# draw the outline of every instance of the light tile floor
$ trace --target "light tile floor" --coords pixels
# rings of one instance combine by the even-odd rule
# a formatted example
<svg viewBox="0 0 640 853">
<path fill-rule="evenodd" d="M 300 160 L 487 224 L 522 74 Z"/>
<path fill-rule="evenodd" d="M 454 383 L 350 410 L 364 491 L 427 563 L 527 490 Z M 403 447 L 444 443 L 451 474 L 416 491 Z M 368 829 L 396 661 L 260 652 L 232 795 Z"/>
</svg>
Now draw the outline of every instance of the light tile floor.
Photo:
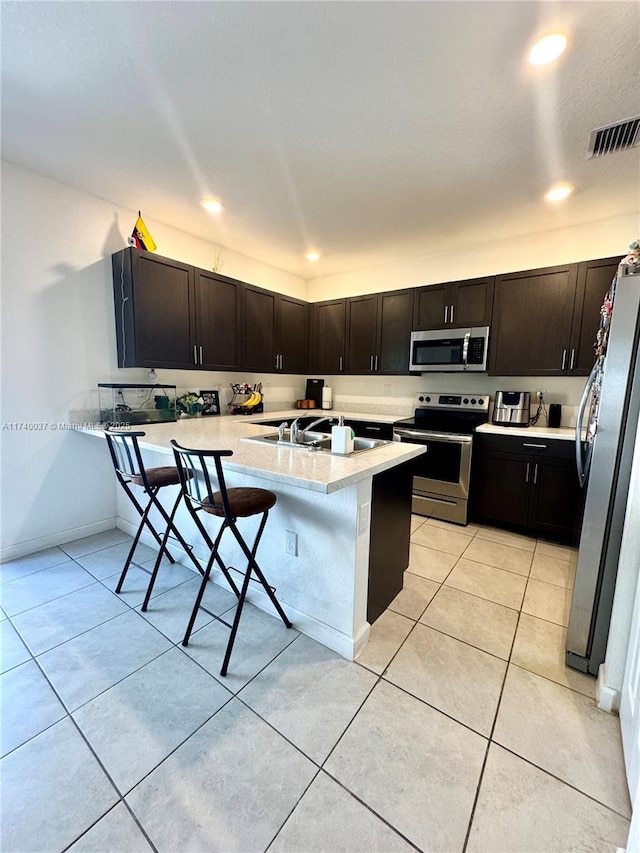
<svg viewBox="0 0 640 853">
<path fill-rule="evenodd" d="M 113 593 L 129 537 L 116 529 L 9 563 L 0 568 L 2 850 L 8 853 L 182 851 L 363 852 L 422 851 L 505 853 L 512 851 L 611 851 L 625 846 L 630 814 L 618 719 L 595 708 L 593 679 L 564 667 L 564 642 L 575 563 L 574 550 L 487 527 L 462 527 L 414 516 L 410 564 L 402 592 L 372 627 L 371 639 L 356 663 L 351 663 L 250 605 L 241 626 L 227 679 L 218 675 L 227 634 L 222 625 L 203 613 L 187 650 L 179 644 L 198 582 L 185 567 L 163 565 L 148 613 L 139 610 L 149 574 L 133 568 L 121 597 Z M 212 584 L 206 595 L 208 609 L 220 615 L 234 608 L 234 596 Z M 139 559 L 146 564 L 153 552 L 144 548 Z"/>
</svg>

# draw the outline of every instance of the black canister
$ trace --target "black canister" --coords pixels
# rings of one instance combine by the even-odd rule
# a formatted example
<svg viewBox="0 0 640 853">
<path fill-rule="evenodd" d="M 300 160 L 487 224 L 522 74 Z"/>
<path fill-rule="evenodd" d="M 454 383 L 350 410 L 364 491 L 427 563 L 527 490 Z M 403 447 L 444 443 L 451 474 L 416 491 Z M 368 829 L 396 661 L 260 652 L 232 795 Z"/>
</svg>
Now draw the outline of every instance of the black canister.
<svg viewBox="0 0 640 853">
<path fill-rule="evenodd" d="M 560 428 L 561 422 L 562 408 L 560 404 L 554 404 L 549 404 L 548 423 L 549 428 Z"/>
</svg>

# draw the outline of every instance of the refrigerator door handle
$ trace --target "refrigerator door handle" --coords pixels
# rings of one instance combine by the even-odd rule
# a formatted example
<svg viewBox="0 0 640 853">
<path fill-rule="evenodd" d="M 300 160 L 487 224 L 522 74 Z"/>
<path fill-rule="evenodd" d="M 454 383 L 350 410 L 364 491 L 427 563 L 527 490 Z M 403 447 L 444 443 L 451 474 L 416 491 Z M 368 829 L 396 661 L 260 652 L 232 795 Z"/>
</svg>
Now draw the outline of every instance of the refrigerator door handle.
<svg viewBox="0 0 640 853">
<path fill-rule="evenodd" d="M 587 459 L 582 447 L 582 429 L 584 416 L 590 392 L 598 374 L 600 369 L 600 361 L 598 360 L 593 367 L 585 386 L 579 406 L 576 424 L 575 449 L 576 451 L 576 462 L 579 482 L 581 487 L 584 487 L 588 470 Z"/>
</svg>

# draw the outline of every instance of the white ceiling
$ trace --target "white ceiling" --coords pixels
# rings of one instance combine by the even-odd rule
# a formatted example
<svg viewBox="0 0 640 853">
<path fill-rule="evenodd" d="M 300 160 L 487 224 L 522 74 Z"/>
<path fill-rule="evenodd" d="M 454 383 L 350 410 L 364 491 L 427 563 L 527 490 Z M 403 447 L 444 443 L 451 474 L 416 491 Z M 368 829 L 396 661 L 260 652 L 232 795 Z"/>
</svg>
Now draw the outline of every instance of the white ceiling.
<svg viewBox="0 0 640 853">
<path fill-rule="evenodd" d="M 638 211 L 640 185 L 639 148 L 595 160 L 585 159 L 590 130 L 640 113 L 640 5 L 635 2 L 366 2 L 19 2 L 4 0 L 2 4 L 2 142 L 3 158 L 173 226 L 307 278 L 357 269 L 455 246 L 461 253 L 480 243 Z M 536 69 L 526 64 L 525 56 L 536 37 L 560 29 L 569 36 L 569 48 L 555 65 Z M 578 188 L 568 203 L 552 209 L 541 197 L 550 184 L 562 178 Z M 215 218 L 200 209 L 200 198 L 211 195 L 224 200 L 225 213 Z M 320 263 L 311 265 L 302 255 L 312 247 L 323 253 Z"/>
</svg>

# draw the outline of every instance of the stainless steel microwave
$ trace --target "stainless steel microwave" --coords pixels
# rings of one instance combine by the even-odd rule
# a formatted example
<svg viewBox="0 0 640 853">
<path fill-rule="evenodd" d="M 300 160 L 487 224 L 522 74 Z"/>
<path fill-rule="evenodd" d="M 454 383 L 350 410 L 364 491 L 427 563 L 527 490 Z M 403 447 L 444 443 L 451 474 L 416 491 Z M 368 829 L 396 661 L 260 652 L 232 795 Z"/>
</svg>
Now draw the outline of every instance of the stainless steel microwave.
<svg viewBox="0 0 640 853">
<path fill-rule="evenodd" d="M 423 372 L 486 372 L 488 352 L 489 326 L 483 327 L 425 331 L 415 331 L 411 333 L 410 371 Z"/>
</svg>

